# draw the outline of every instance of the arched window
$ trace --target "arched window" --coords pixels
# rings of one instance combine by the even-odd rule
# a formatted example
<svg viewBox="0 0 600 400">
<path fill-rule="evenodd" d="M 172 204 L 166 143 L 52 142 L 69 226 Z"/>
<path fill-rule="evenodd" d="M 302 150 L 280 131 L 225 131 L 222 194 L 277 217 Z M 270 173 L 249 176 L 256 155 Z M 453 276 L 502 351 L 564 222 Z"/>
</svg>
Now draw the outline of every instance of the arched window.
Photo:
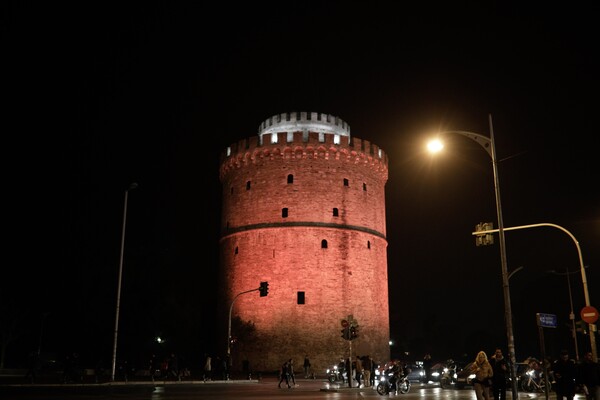
<svg viewBox="0 0 600 400">
<path fill-rule="evenodd" d="M 234 251 L 234 255 L 235 253 L 237 255 L 239 251 L 239 250 L 238 246 L 236 246 Z"/>
<path fill-rule="evenodd" d="M 305 304 L 305 292 L 303 291 L 298 291 L 297 294 L 297 304 L 301 305 Z"/>
<path fill-rule="evenodd" d="M 246 190 L 250 190 L 251 186 L 251 182 L 249 181 L 247 181 L 246 184 Z"/>
<path fill-rule="evenodd" d="M 321 243 L 321 248 L 326 249 L 328 247 L 327 240 L 323 239 Z"/>
<path fill-rule="evenodd" d="M 363 183 L 363 191 L 367 191 L 367 187 L 366 183 Z"/>
<path fill-rule="evenodd" d="M 371 249 L 371 245 L 370 241 L 367 241 L 367 248 L 370 249 Z"/>
<path fill-rule="evenodd" d="M 343 182 L 344 186 L 348 187 L 349 185 L 349 180 L 346 178 L 344 178 Z"/>
<path fill-rule="evenodd" d="M 287 177 L 287 182 L 288 184 L 292 184 L 294 180 L 293 174 L 289 174 Z"/>
<path fill-rule="evenodd" d="M 282 218 L 287 218 L 288 216 L 288 208 L 283 208 L 282 211 Z"/>
<path fill-rule="evenodd" d="M 339 213 L 338 208 L 333 208 L 333 215 L 334 217 L 338 217 L 339 215 Z"/>
</svg>

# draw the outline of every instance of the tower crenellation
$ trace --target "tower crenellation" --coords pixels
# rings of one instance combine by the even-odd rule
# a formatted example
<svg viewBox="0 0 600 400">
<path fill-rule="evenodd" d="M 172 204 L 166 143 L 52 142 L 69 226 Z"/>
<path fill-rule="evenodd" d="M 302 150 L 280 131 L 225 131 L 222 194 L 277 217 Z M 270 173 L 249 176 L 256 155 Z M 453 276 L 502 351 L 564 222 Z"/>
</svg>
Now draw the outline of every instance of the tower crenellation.
<svg viewBox="0 0 600 400">
<path fill-rule="evenodd" d="M 255 136 L 241 140 L 228 147 L 221 157 L 221 178 L 231 169 L 241 168 L 248 163 L 261 162 L 265 159 L 302 158 L 330 158 L 356 164 L 364 164 L 383 174 L 383 178 L 387 180 L 388 168 L 388 159 L 386 153 L 376 145 L 367 140 L 329 133 L 309 132 L 305 134 L 301 131 L 295 131 L 291 135 L 287 132 L 277 132 L 275 141 L 272 134 L 266 135 L 261 144 L 260 137 Z"/>
</svg>

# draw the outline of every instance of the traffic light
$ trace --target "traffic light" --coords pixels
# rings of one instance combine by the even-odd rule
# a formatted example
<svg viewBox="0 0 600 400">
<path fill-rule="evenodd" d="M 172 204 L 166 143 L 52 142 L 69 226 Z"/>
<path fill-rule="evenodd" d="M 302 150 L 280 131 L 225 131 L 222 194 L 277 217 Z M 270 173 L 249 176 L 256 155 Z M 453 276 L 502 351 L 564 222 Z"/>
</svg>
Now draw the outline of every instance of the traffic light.
<svg viewBox="0 0 600 400">
<path fill-rule="evenodd" d="M 260 297 L 263 297 L 268 295 L 268 286 L 269 286 L 268 282 L 260 282 L 260 286 L 259 291 L 260 293 Z"/>
<path fill-rule="evenodd" d="M 341 330 L 342 335 L 340 336 L 345 340 L 350 340 L 350 329 L 347 327 Z"/>
<path fill-rule="evenodd" d="M 581 333 L 585 335 L 587 335 L 587 325 L 584 321 L 580 320 L 581 321 L 576 321 L 575 326 L 576 324 L 576 332 Z"/>
<path fill-rule="evenodd" d="M 358 336 L 358 326 L 351 326 L 350 329 L 350 340 L 356 339 Z"/>
<path fill-rule="evenodd" d="M 487 233 L 487 234 L 483 233 L 481 234 L 477 234 L 475 238 L 476 240 L 476 246 L 481 246 L 494 244 L 494 238 L 493 234 Z M 492 221 L 487 223 L 481 223 L 477 224 L 475 228 L 475 232 L 482 232 L 486 231 L 493 230 L 493 225 Z"/>
</svg>

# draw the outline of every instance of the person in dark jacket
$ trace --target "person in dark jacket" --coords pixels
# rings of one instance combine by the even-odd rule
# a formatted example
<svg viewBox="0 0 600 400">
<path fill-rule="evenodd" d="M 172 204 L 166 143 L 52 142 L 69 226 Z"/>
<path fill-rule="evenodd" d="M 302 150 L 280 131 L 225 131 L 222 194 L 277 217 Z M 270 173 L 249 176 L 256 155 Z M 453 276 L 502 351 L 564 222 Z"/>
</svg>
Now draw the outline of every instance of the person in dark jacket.
<svg viewBox="0 0 600 400">
<path fill-rule="evenodd" d="M 423 363 L 424 372 L 425 374 L 423 379 L 424 379 L 423 383 L 428 384 L 432 379 L 432 374 L 431 376 L 432 371 L 433 361 L 430 354 L 426 353 L 424 356 Z"/>
<path fill-rule="evenodd" d="M 501 349 L 497 348 L 493 356 L 489 360 L 492 367 L 493 372 L 492 383 L 492 394 L 495 400 L 506 400 L 507 379 L 508 367 L 508 362 L 504 357 Z"/>
<path fill-rule="evenodd" d="M 591 352 L 586 352 L 582 361 L 578 367 L 576 383 L 581 386 L 586 396 L 586 400 L 600 400 L 600 364 L 593 361 L 593 357 Z"/>
<path fill-rule="evenodd" d="M 569 358 L 569 352 L 564 349 L 561 353 L 560 358 L 554 361 L 552 365 L 552 369 L 556 383 L 554 387 L 556 392 L 556 400 L 562 400 L 565 398 L 568 400 L 573 400 L 575 395 L 577 369 L 575 361 Z"/>
<path fill-rule="evenodd" d="M 305 355 L 303 366 L 304 372 L 304 378 L 307 379 L 310 377 L 310 369 L 311 365 L 310 363 L 309 356 L 307 355 Z"/>
</svg>

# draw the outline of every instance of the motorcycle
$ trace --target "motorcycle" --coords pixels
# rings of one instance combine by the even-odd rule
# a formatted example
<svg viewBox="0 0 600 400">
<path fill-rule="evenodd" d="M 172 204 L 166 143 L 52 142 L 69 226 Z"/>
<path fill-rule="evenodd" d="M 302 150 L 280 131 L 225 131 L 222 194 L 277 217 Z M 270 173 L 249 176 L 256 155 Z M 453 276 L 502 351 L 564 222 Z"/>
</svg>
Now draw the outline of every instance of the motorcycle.
<svg viewBox="0 0 600 400">
<path fill-rule="evenodd" d="M 389 368 L 385 373 L 381 374 L 379 378 L 379 382 L 376 389 L 379 395 L 387 395 L 392 392 L 394 392 L 397 394 L 398 391 L 403 394 L 408 393 L 410 389 L 411 385 L 410 381 L 408 379 L 408 373 L 410 372 L 405 371 L 405 373 L 400 375 L 395 371 Z"/>
<path fill-rule="evenodd" d="M 327 369 L 326 372 L 328 379 L 329 383 L 342 382 L 346 382 L 346 375 L 345 370 L 340 368 L 338 365 L 335 365 L 330 368 Z"/>
<path fill-rule="evenodd" d="M 448 360 L 446 365 L 443 370 L 442 375 L 440 379 L 440 385 L 442 389 L 449 389 L 455 387 L 457 380 L 457 370 L 456 372 L 457 367 L 453 360 Z"/>
</svg>

